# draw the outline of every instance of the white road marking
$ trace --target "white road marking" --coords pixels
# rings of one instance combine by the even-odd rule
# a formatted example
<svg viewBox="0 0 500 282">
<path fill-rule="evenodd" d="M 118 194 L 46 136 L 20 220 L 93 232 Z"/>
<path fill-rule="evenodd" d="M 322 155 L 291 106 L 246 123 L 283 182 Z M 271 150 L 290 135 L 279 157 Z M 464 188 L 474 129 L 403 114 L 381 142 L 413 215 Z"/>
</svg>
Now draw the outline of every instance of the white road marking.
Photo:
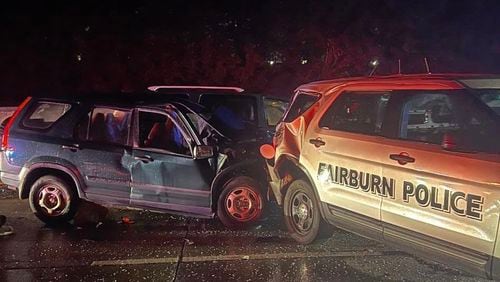
<svg viewBox="0 0 500 282">
<path fill-rule="evenodd" d="M 152 264 L 175 263 L 179 262 L 179 257 L 172 257 L 168 258 L 153 258 L 133 259 L 115 260 L 93 261 L 90 266 L 106 266 L 127 265 L 131 265 Z"/>
<path fill-rule="evenodd" d="M 362 251 L 352 251 L 330 252 L 324 252 L 286 253 L 254 254 L 228 255 L 200 256 L 190 256 L 182 258 L 181 262 L 201 262 L 224 261 L 249 260 L 281 259 L 310 258 L 346 257 L 363 256 L 380 256 L 393 253 L 393 251 L 369 251 L 366 250 Z M 179 263 L 179 257 L 170 257 L 168 258 L 144 258 L 136 259 L 114 260 L 110 260 L 96 261 L 92 262 L 91 266 L 105 266 L 128 265 L 155 264 L 170 263 Z"/>
</svg>

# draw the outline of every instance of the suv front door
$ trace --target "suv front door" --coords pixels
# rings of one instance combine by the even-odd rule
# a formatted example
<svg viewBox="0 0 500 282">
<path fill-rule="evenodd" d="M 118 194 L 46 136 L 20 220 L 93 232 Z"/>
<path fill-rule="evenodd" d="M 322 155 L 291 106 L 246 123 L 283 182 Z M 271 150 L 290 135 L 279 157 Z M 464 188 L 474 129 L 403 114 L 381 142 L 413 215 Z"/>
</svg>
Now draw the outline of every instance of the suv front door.
<svg viewBox="0 0 500 282">
<path fill-rule="evenodd" d="M 350 93 L 346 92 L 339 95 L 332 104 L 324 113 L 318 123 L 318 127 L 312 126 L 305 135 L 308 139 L 304 141 L 301 163 L 307 166 L 308 171 L 317 172 L 313 176 L 317 184 L 318 193 L 321 201 L 328 204 L 330 211 L 338 221 L 337 225 L 352 223 L 347 227 L 352 230 L 367 233 L 376 238 L 382 238 L 382 229 L 380 221 L 380 210 L 382 199 L 394 197 L 394 180 L 383 176 L 379 162 L 382 157 L 378 148 L 383 141 L 383 137 L 378 136 L 382 131 L 381 127 L 386 104 L 388 99 L 386 93 Z"/>
<path fill-rule="evenodd" d="M 131 188 L 131 205 L 139 207 L 143 207 L 209 216 L 212 212 L 211 207 L 211 185 L 214 175 L 209 159 L 194 159 L 192 153 L 195 144 L 178 113 L 172 110 L 165 112 L 152 109 L 139 109 L 135 112 L 134 147 L 132 156 L 133 158 L 131 168 L 132 179 Z"/>
</svg>

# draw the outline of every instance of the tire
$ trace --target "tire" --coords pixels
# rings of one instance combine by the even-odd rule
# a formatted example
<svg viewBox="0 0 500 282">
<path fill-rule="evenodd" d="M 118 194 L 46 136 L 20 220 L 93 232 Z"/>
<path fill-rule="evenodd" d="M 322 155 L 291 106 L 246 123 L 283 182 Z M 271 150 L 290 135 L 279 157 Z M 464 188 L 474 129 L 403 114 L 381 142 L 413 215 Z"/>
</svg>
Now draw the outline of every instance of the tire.
<svg viewBox="0 0 500 282">
<path fill-rule="evenodd" d="M 258 182 L 251 178 L 246 176 L 240 176 L 232 179 L 225 184 L 217 202 L 217 215 L 221 222 L 227 227 L 234 229 L 243 229 L 250 226 L 256 222 L 261 218 L 264 208 L 264 198 Z"/>
<path fill-rule="evenodd" d="M 331 236 L 333 230 L 332 226 L 324 221 L 321 214 L 319 206 L 319 201 L 317 200 L 313 189 L 309 183 L 301 179 L 292 182 L 289 187 L 285 195 L 283 206 L 285 224 L 290 235 L 296 242 L 306 245 L 311 243 L 317 239 Z"/>
<path fill-rule="evenodd" d="M 78 207 L 79 199 L 73 186 L 68 183 L 64 180 L 58 177 L 50 175 L 46 175 L 35 181 L 31 187 L 29 197 L 30 206 L 34 214 L 43 222 L 50 226 L 55 226 L 63 224 L 73 219 Z"/>
</svg>

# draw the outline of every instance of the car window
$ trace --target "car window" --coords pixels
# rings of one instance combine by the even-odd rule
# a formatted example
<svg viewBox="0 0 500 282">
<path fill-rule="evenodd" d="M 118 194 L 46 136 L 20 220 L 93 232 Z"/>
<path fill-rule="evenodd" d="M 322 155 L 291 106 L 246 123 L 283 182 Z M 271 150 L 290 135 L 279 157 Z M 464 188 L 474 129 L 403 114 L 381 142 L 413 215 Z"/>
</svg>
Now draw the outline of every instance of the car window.
<svg viewBox="0 0 500 282">
<path fill-rule="evenodd" d="M 401 122 L 400 133 L 400 138 L 405 139 L 428 142 L 429 143 L 440 144 L 444 133 L 450 130 L 457 130 L 459 127 L 456 112 L 447 94 L 422 94 L 413 97 L 404 104 Z"/>
<path fill-rule="evenodd" d="M 477 91 L 479 98 L 489 107 L 493 110 L 494 110 L 497 115 L 500 115 L 500 89 L 482 89 Z"/>
<path fill-rule="evenodd" d="M 499 120 L 498 116 L 489 111 L 485 105 L 464 91 L 451 91 L 447 93 L 420 93 L 412 95 L 408 95 L 401 107 L 401 118 L 400 123 L 399 138 L 408 140 L 417 141 L 433 144 L 442 144 L 444 139 L 451 140 L 459 145 L 461 149 L 474 151 L 495 152 L 499 152 L 499 146 L 497 142 L 500 133 Z"/>
<path fill-rule="evenodd" d="M 379 135 L 382 130 L 382 125 L 386 107 L 389 97 L 389 93 L 343 93 L 336 99 L 324 115 L 320 121 L 319 126 L 324 129 L 336 130 L 373 135 Z"/>
<path fill-rule="evenodd" d="M 284 101 L 276 99 L 268 98 L 264 98 L 264 102 L 265 112 L 267 123 L 268 126 L 276 126 L 282 118 L 287 107 L 288 107 L 288 103 Z"/>
<path fill-rule="evenodd" d="M 139 114 L 139 147 L 144 148 L 151 148 L 164 150 L 178 154 L 191 155 L 189 146 L 181 130 L 171 117 L 164 114 L 154 112 L 140 111 Z"/>
<path fill-rule="evenodd" d="M 315 95 L 303 93 L 298 93 L 300 94 L 297 94 L 289 107 L 289 109 L 286 114 L 286 115 L 283 120 L 286 122 L 290 122 L 294 120 L 303 113 L 311 107 L 315 102 L 319 100 L 320 96 L 319 95 Z"/>
<path fill-rule="evenodd" d="M 22 122 L 23 126 L 30 128 L 39 129 L 46 129 L 50 127 L 54 123 L 58 120 L 71 108 L 70 104 L 61 103 L 45 102 L 37 102 L 33 107 L 33 109 L 29 115 Z"/>
<path fill-rule="evenodd" d="M 96 107 L 90 115 L 90 123 L 88 129 L 88 140 L 96 142 L 108 143 L 125 145 L 128 144 L 128 138 L 130 126 L 131 115 L 130 111 L 118 109 Z M 82 130 L 85 131 L 84 126 L 82 125 L 78 127 Z M 81 137 L 85 134 L 80 132 L 78 135 Z"/>
</svg>

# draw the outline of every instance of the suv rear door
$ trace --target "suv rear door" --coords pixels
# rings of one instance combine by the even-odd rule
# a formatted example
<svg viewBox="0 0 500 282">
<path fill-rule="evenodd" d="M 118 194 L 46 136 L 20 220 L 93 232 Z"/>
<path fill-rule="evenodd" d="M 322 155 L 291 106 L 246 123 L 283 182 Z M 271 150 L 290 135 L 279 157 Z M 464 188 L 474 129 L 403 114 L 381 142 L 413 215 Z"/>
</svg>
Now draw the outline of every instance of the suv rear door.
<svg viewBox="0 0 500 282">
<path fill-rule="evenodd" d="M 98 106 L 85 116 L 78 125 L 76 131 L 77 139 L 77 143 L 62 145 L 64 158 L 69 160 L 80 170 L 85 182 L 85 192 L 88 199 L 94 201 L 101 203 L 109 203 L 128 206 L 130 193 L 130 175 L 126 156 L 130 156 L 131 150 L 129 139 L 130 126 L 132 113 L 130 109 L 117 108 L 105 106 Z"/>
<path fill-rule="evenodd" d="M 135 115 L 134 143 L 133 158 L 131 168 L 132 179 L 131 202 L 134 206 L 176 211 L 209 216 L 211 212 L 211 183 L 214 177 L 214 170 L 209 159 L 193 159 L 192 149 L 196 145 L 188 129 L 176 111 L 172 110 L 163 111 L 143 108 L 136 110 Z"/>
<path fill-rule="evenodd" d="M 429 254 L 435 257 L 439 251 L 470 262 L 478 270 L 486 271 L 485 262 L 492 253 L 497 233 L 500 209 L 498 203 L 500 196 L 499 184 L 500 159 L 497 154 L 482 153 L 482 149 L 489 148 L 498 142 L 498 124 L 491 123 L 496 129 L 488 128 L 493 112 L 488 118 L 486 106 L 481 109 L 474 99 L 467 99 L 464 92 L 427 91 L 416 93 L 393 93 L 388 110 L 392 115 L 394 135 L 378 148 L 384 158 L 382 162 L 384 176 L 396 179 L 397 191 L 395 198 L 384 198 L 382 205 L 382 219 L 384 223 L 384 235 L 385 239 L 408 245 L 418 249 L 433 250 Z M 453 148 L 454 143 L 465 146 Z M 440 145 L 443 141 L 447 151 Z"/>
</svg>

